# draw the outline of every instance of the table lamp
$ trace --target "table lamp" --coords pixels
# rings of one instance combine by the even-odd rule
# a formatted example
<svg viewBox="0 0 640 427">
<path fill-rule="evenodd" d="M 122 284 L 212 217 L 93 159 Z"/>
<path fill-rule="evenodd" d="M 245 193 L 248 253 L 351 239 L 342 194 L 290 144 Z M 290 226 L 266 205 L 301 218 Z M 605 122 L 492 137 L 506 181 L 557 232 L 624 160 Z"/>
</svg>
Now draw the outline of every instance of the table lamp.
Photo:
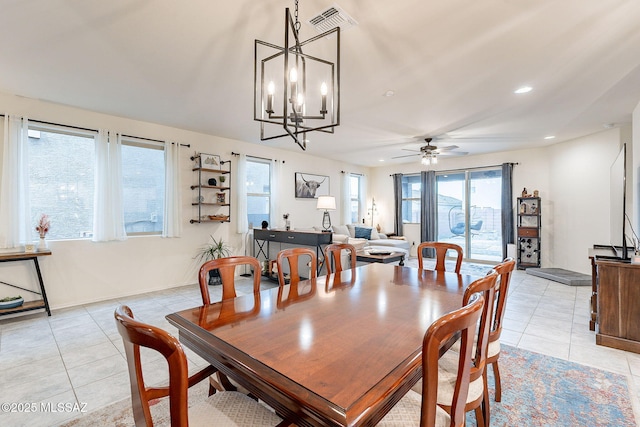
<svg viewBox="0 0 640 427">
<path fill-rule="evenodd" d="M 331 223 L 330 216 L 328 210 L 336 210 L 335 196 L 319 196 L 317 200 L 317 209 L 319 210 L 324 209 L 323 220 L 322 224 L 324 231 L 331 231 Z"/>
</svg>

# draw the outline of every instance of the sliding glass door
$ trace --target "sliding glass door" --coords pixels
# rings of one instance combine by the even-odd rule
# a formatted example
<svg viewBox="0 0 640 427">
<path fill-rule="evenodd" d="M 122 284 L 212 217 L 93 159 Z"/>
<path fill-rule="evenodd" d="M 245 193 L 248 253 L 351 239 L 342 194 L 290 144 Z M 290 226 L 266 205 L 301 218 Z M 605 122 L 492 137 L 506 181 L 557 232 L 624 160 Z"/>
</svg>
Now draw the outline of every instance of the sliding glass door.
<svg viewBox="0 0 640 427">
<path fill-rule="evenodd" d="M 501 200 L 501 192 L 502 184 L 501 169 L 486 169 L 447 173 L 438 173 L 437 178 L 437 223 L 438 241 L 456 243 L 462 247 L 467 260 L 488 261 L 500 261 L 502 257 Z"/>
</svg>

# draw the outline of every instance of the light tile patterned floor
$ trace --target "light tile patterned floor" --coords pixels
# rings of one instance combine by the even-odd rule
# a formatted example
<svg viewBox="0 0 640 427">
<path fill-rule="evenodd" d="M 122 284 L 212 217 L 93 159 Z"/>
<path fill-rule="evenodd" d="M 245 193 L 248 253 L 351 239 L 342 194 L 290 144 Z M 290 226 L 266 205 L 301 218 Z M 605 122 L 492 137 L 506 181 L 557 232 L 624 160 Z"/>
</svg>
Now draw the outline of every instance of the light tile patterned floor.
<svg viewBox="0 0 640 427">
<path fill-rule="evenodd" d="M 122 344 L 113 319 L 113 309 L 122 302 L 131 307 L 136 317 L 164 328 L 175 334 L 176 330 L 165 321 L 165 314 L 200 305 L 200 295 L 197 286 L 193 285 L 169 290 L 55 311 L 51 317 L 39 314 L 0 320 L 0 403 L 27 404 L 37 412 L 8 413 L 0 410 L 0 426 L 54 426 L 79 415 L 78 409 L 92 411 L 130 396 L 129 382 Z M 626 375 L 632 390 L 634 409 L 638 421 L 638 392 L 640 381 L 640 355 L 595 345 L 595 334 L 588 330 L 590 287 L 571 287 L 516 271 L 513 277 L 502 337 L 504 343 L 529 350 Z M 143 362 L 147 378 L 159 383 L 166 379 L 166 364 L 157 354 L 145 352 Z M 205 365 L 204 361 L 187 349 L 191 369 L 195 371 Z M 212 289 L 212 301 L 220 298 L 219 286 Z M 48 407 L 57 411 L 41 412 Z M 58 407 L 61 402 L 69 407 Z"/>
</svg>

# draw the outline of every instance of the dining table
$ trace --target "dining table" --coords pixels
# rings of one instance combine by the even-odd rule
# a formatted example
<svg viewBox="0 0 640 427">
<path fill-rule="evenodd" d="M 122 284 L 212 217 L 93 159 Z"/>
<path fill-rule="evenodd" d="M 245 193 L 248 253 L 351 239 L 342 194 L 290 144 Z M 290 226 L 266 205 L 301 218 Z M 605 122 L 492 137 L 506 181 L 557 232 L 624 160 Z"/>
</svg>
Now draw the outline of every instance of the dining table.
<svg viewBox="0 0 640 427">
<path fill-rule="evenodd" d="M 377 424 L 384 416 L 422 376 L 421 354 L 424 335 L 431 324 L 443 315 L 461 307 L 464 289 L 477 277 L 449 272 L 440 272 L 390 264 L 372 263 L 352 269 L 180 311 L 166 316 L 168 322 L 177 328 L 180 342 L 273 409 L 286 420 L 301 426 L 368 426 Z"/>
</svg>

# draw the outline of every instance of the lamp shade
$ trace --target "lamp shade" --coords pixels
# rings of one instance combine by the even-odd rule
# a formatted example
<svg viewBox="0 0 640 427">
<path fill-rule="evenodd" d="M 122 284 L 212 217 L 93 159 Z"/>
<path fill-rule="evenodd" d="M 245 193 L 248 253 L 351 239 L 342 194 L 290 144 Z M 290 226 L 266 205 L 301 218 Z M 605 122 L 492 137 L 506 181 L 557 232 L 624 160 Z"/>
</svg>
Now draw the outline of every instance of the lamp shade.
<svg viewBox="0 0 640 427">
<path fill-rule="evenodd" d="M 319 196 L 317 200 L 317 209 L 331 210 L 335 210 L 336 208 L 335 196 Z"/>
</svg>

